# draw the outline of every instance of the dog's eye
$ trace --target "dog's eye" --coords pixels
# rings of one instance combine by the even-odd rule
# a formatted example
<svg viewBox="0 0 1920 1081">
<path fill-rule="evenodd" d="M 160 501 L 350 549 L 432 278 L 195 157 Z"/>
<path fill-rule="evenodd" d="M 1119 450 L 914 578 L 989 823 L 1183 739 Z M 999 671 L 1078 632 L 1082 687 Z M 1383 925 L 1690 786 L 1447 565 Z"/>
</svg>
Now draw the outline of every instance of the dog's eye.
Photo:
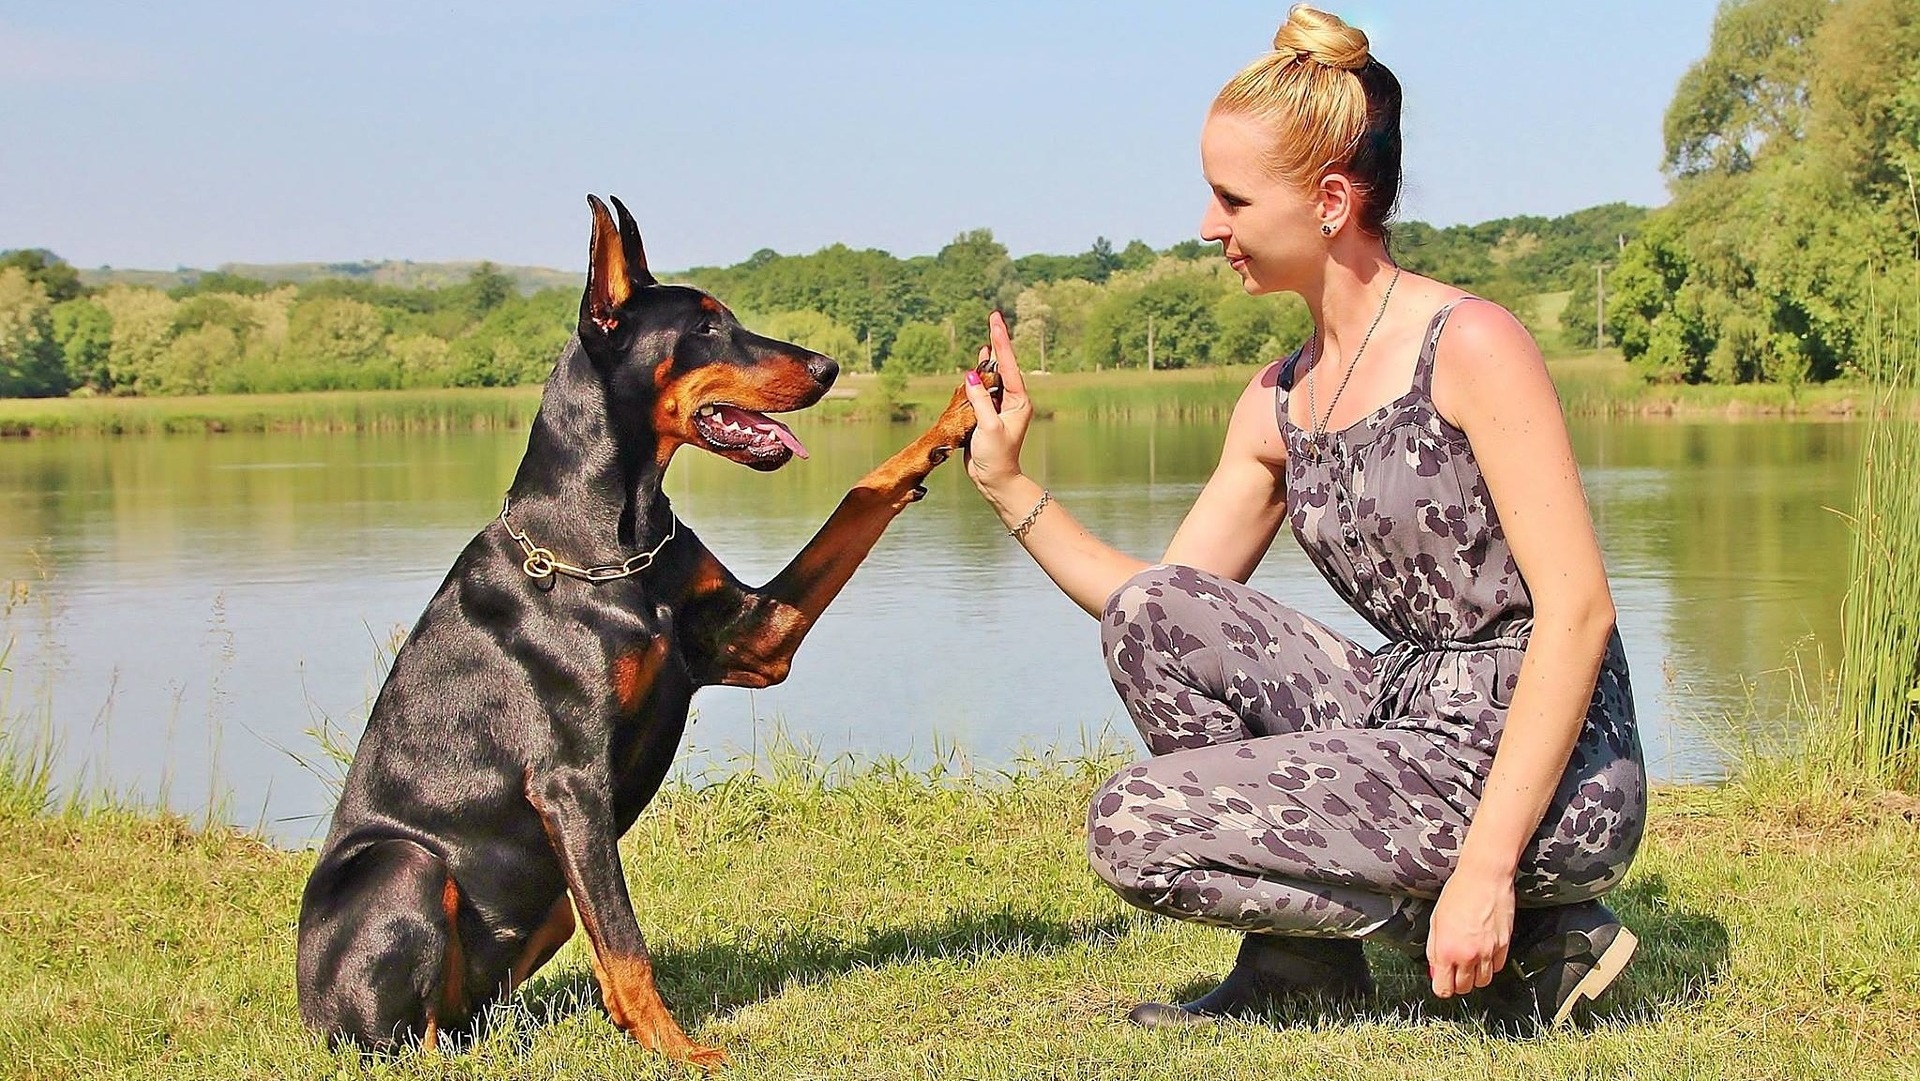
<svg viewBox="0 0 1920 1081">
<path fill-rule="evenodd" d="M 704 335 L 717 336 L 724 332 L 724 324 L 718 318 L 708 318 L 703 320 L 699 328 L 699 332 Z"/>
</svg>

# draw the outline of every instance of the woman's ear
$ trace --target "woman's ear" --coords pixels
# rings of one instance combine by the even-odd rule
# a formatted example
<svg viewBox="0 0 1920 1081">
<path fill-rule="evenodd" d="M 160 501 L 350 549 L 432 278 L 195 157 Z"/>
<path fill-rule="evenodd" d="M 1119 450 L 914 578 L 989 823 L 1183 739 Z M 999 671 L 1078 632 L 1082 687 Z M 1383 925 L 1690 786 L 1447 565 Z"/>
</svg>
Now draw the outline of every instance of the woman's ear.
<svg viewBox="0 0 1920 1081">
<path fill-rule="evenodd" d="M 1357 194 L 1350 178 L 1342 172 L 1332 171 L 1324 174 L 1315 193 L 1317 210 L 1323 235 L 1330 238 L 1339 234 L 1357 212 Z"/>
</svg>

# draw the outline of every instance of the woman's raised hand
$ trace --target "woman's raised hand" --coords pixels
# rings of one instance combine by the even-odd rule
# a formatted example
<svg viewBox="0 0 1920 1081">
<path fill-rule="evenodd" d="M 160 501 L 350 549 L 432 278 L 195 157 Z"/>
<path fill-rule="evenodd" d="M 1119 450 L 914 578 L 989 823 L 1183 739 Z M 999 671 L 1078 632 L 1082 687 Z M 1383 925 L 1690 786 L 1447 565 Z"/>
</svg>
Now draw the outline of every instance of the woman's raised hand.
<svg viewBox="0 0 1920 1081">
<path fill-rule="evenodd" d="M 983 347 L 979 356 L 983 367 L 996 368 L 1002 382 L 997 403 L 977 369 L 967 372 L 965 391 L 978 421 L 967 447 L 966 466 L 969 477 L 982 492 L 991 496 L 994 488 L 1021 475 L 1019 453 L 1033 413 L 1003 316 L 997 311 L 989 315 L 989 346 Z"/>
</svg>

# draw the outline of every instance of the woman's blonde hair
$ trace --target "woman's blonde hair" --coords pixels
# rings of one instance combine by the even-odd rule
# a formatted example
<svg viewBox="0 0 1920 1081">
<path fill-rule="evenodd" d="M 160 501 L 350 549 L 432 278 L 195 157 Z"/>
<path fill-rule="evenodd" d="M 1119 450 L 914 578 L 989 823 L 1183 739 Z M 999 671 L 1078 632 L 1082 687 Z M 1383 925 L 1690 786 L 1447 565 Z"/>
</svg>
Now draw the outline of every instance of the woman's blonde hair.
<svg viewBox="0 0 1920 1081">
<path fill-rule="evenodd" d="M 1273 50 L 1248 65 L 1227 83 L 1215 98 L 1212 111 L 1246 116 L 1269 124 L 1277 136 L 1266 157 L 1276 176 L 1310 191 L 1326 169 L 1336 168 L 1352 180 L 1361 200 L 1356 219 L 1364 231 L 1384 238 L 1398 197 L 1401 179 L 1400 85 L 1390 71 L 1371 56 L 1367 35 L 1335 16 L 1302 4 L 1294 6 L 1273 40 Z"/>
</svg>

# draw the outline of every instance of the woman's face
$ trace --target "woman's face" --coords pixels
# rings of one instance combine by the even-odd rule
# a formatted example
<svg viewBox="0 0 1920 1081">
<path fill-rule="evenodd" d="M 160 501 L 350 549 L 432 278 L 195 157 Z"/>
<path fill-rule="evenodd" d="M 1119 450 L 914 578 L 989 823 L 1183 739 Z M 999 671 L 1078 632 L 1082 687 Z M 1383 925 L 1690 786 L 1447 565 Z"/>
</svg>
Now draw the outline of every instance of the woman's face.
<svg viewBox="0 0 1920 1081">
<path fill-rule="evenodd" d="M 1203 173 L 1213 193 L 1201 223 L 1201 238 L 1218 242 L 1250 295 L 1298 288 L 1326 258 L 1327 246 L 1320 232 L 1322 209 L 1314 198 L 1271 173 L 1262 160 L 1275 135 L 1265 123 L 1239 114 L 1212 112 L 1203 127 L 1201 142 Z"/>
</svg>

